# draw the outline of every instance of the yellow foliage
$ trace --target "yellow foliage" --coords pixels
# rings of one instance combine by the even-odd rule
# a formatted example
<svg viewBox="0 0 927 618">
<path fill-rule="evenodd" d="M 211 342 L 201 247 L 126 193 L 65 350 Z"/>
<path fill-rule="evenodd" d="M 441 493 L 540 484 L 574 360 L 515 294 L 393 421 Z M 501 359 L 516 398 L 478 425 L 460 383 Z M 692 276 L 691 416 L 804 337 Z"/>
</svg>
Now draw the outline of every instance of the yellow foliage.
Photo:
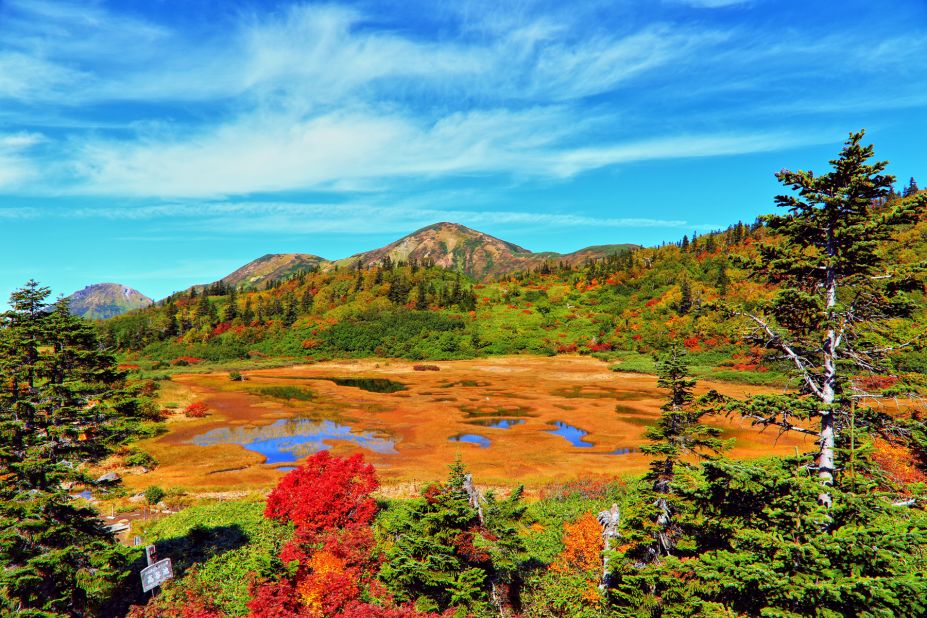
<svg viewBox="0 0 927 618">
<path fill-rule="evenodd" d="M 604 548 L 601 526 L 593 513 L 585 513 L 573 523 L 564 523 L 564 549 L 551 566 L 552 570 L 563 572 L 568 571 L 587 571 L 601 567 L 601 555 Z"/>
<path fill-rule="evenodd" d="M 318 551 L 309 559 L 309 566 L 314 573 L 322 575 L 332 573 L 340 573 L 344 571 L 345 567 L 345 562 L 329 552 L 323 551 Z"/>
</svg>

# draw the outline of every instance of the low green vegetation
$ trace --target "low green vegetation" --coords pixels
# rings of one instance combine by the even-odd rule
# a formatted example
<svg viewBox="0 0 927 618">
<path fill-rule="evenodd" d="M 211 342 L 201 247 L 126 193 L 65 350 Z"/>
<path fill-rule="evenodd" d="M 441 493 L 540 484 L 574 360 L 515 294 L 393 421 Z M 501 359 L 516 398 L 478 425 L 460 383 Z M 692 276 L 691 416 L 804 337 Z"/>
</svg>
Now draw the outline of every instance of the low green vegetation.
<svg viewBox="0 0 927 618">
<path fill-rule="evenodd" d="M 304 387 L 281 385 L 270 386 L 256 387 L 249 389 L 250 391 L 260 395 L 277 399 L 304 401 L 310 401 L 314 399 L 315 395 L 313 391 Z"/>
</svg>

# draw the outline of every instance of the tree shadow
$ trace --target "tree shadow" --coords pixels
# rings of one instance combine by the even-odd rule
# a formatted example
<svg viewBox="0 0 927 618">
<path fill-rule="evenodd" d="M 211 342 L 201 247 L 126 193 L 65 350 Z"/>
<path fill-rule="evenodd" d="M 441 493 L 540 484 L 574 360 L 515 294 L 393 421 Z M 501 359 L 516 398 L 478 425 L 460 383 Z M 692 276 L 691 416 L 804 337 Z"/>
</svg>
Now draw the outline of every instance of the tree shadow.
<svg viewBox="0 0 927 618">
<path fill-rule="evenodd" d="M 211 527 L 196 523 L 185 535 L 159 540 L 154 543 L 158 561 L 170 557 L 175 581 L 182 578 L 189 570 L 219 555 L 239 548 L 247 544 L 250 539 L 241 526 L 237 524 Z M 140 573 L 147 565 L 144 547 L 133 547 L 128 554 L 130 562 L 127 566 L 128 576 L 116 592 L 109 607 L 103 610 L 102 615 L 117 617 L 126 615 L 131 605 L 145 605 L 150 597 L 150 593 L 142 593 Z"/>
</svg>

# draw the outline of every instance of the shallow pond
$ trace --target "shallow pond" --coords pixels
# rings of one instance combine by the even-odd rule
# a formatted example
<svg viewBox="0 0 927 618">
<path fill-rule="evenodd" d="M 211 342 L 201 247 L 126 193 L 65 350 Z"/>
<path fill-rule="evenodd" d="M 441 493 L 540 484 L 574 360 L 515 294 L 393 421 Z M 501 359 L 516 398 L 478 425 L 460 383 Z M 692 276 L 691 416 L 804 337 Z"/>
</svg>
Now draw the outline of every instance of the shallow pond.
<svg viewBox="0 0 927 618">
<path fill-rule="evenodd" d="M 450 441 L 476 444 L 481 448 L 486 448 L 490 446 L 491 440 L 487 437 L 476 434 L 458 434 L 460 435 L 453 436 L 449 438 Z"/>
<path fill-rule="evenodd" d="M 322 421 L 294 418 L 279 420 L 270 425 L 256 426 L 241 426 L 217 428 L 193 438 L 192 442 L 199 446 L 208 446 L 221 444 L 238 444 L 249 450 L 262 454 L 266 457 L 265 463 L 270 464 L 295 462 L 299 459 L 319 451 L 329 449 L 332 441 L 347 441 L 352 442 L 363 448 L 382 454 L 396 454 L 395 441 L 377 435 L 372 432 L 354 432 L 350 426 L 327 420 Z"/>
<path fill-rule="evenodd" d="M 550 424 L 557 428 L 547 432 L 561 437 L 565 439 L 575 447 L 582 448 L 593 447 L 593 444 L 582 439 L 588 432 L 560 421 L 556 421 Z"/>
</svg>

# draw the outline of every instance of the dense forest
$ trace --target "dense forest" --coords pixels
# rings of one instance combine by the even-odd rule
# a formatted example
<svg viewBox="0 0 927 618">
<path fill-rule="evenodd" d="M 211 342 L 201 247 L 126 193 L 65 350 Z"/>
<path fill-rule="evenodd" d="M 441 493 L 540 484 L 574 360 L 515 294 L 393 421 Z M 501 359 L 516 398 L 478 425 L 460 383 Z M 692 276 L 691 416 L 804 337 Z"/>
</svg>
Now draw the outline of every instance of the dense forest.
<svg viewBox="0 0 927 618">
<path fill-rule="evenodd" d="M 684 238 L 680 244 L 625 252 L 576 268 L 553 264 L 486 283 L 418 263 L 301 274 L 254 293 L 218 286 L 176 295 L 155 306 L 94 325 L 71 316 L 66 302 L 47 306 L 48 291 L 33 283 L 14 293 L 0 331 L 0 611 L 21 616 L 322 616 L 402 618 L 449 616 L 919 616 L 927 614 L 927 428 L 920 396 L 924 389 L 924 268 L 927 257 L 927 196 L 915 189 L 897 197 L 890 174 L 854 133 L 827 173 L 780 171 L 779 212 L 720 232 Z M 320 451 L 284 477 L 268 497 L 194 506 L 152 525 L 150 537 L 176 557 L 176 580 L 154 599 L 136 593 L 141 549 L 118 546 L 89 510 L 68 495 L 75 483 L 118 492 L 91 474 L 93 463 L 158 425 L 150 400 L 161 374 L 198 364 L 270 357 L 321 358 L 368 355 L 437 359 L 524 352 L 596 354 L 626 370 L 654 370 L 665 397 L 659 420 L 646 431 L 651 467 L 642 477 L 553 484 L 532 502 L 515 486 L 504 492 L 483 491 L 461 461 L 450 462 L 447 479 L 429 484 L 412 500 L 381 496 L 376 472 L 360 455 L 344 458 Z M 729 444 L 706 419 L 732 414 L 777 431 L 810 434 L 816 447 L 810 452 L 745 462 L 725 457 Z M 758 376 L 784 384 L 776 393 L 736 399 L 713 392 L 695 396 L 696 378 Z"/>
</svg>

